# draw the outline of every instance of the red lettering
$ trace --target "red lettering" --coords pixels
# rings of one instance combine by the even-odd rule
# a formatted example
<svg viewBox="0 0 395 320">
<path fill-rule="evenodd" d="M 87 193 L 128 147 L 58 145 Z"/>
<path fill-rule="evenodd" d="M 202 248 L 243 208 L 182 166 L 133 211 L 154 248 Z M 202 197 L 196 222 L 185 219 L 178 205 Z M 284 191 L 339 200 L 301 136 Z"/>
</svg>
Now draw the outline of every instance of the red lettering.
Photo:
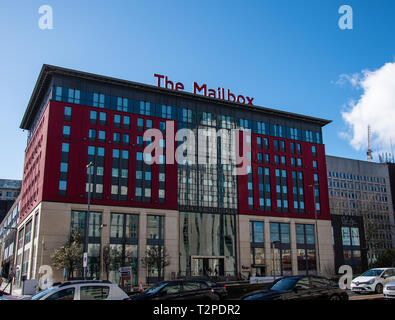
<svg viewBox="0 0 395 320">
<path fill-rule="evenodd" d="M 207 86 L 208 85 L 204 84 L 200 87 L 199 86 L 195 81 L 193 85 L 194 94 L 197 94 L 197 91 L 200 92 L 203 90 L 203 93 L 206 97 L 207 93 Z"/>
<path fill-rule="evenodd" d="M 177 81 L 175 89 L 176 91 L 180 90 L 184 90 L 184 85 L 182 83 L 178 82 Z"/>
<path fill-rule="evenodd" d="M 244 96 L 240 95 L 237 97 L 237 102 L 245 104 L 243 103 L 245 103 L 245 99 Z M 241 100 L 242 98 L 242 102 Z"/>
<path fill-rule="evenodd" d="M 231 93 L 229 89 L 227 89 L 227 100 L 234 102 L 236 101 L 236 99 L 235 95 Z M 231 96 L 233 100 L 230 99 Z"/>
<path fill-rule="evenodd" d="M 210 97 L 216 98 L 216 94 L 215 90 L 211 89 L 209 89 L 208 92 L 209 92 L 208 95 Z"/>
<path fill-rule="evenodd" d="M 164 77 L 163 75 L 155 74 L 154 73 L 154 77 L 158 78 L 157 86 L 160 87 L 161 87 L 161 79 L 165 78 Z"/>
<path fill-rule="evenodd" d="M 249 105 L 253 105 L 252 100 L 253 102 L 254 98 L 251 98 L 247 96 L 247 98 L 246 96 Z"/>
<path fill-rule="evenodd" d="M 165 78 L 165 87 L 168 89 L 174 90 L 174 85 L 172 81 L 168 80 L 167 75 Z M 171 88 L 168 87 L 168 84 L 172 85 L 171 86 Z"/>
</svg>

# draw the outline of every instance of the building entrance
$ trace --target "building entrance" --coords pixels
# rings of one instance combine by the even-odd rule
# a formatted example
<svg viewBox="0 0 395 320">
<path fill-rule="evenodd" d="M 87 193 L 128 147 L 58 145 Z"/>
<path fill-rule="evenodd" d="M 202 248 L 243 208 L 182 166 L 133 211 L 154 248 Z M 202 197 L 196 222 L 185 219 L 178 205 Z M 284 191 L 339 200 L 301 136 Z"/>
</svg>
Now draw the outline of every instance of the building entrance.
<svg viewBox="0 0 395 320">
<path fill-rule="evenodd" d="M 224 256 L 191 256 L 191 276 L 224 276 L 225 274 L 224 262 L 225 258 Z"/>
</svg>

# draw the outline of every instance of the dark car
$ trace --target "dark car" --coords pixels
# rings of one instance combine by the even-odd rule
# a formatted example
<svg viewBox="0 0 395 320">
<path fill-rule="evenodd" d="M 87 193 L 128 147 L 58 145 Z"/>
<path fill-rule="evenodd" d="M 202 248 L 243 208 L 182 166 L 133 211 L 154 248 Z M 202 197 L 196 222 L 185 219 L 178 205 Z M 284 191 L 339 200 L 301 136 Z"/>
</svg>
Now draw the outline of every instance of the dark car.
<svg viewBox="0 0 395 320">
<path fill-rule="evenodd" d="M 289 277 L 284 277 L 277 282 L 268 290 L 253 292 L 242 297 L 242 300 L 348 300 L 348 294 L 343 290 L 338 287 L 337 283 L 324 277 L 316 276 L 293 276 Z"/>
<path fill-rule="evenodd" d="M 184 279 L 180 280 L 164 281 L 156 284 L 143 292 L 132 296 L 130 296 L 131 300 L 219 300 L 224 298 L 227 294 L 226 287 L 209 280 L 201 279 Z"/>
</svg>

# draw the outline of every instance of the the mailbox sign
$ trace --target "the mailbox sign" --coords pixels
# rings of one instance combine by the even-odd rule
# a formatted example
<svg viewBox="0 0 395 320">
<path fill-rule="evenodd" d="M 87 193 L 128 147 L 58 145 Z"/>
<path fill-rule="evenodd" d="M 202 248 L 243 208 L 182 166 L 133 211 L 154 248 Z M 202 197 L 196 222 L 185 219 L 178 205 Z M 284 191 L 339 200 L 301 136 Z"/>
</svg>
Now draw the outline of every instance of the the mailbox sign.
<svg viewBox="0 0 395 320">
<path fill-rule="evenodd" d="M 207 84 L 198 85 L 200 84 L 193 82 L 193 94 L 201 94 L 208 97 L 230 101 L 244 104 L 253 105 L 253 98 L 246 96 L 233 94 L 229 89 L 219 87 L 216 89 L 207 88 Z M 157 81 L 156 86 L 161 87 L 177 91 L 184 90 L 185 88 L 184 84 L 180 82 L 174 82 L 169 80 L 167 76 L 158 74 L 153 74 Z"/>
</svg>

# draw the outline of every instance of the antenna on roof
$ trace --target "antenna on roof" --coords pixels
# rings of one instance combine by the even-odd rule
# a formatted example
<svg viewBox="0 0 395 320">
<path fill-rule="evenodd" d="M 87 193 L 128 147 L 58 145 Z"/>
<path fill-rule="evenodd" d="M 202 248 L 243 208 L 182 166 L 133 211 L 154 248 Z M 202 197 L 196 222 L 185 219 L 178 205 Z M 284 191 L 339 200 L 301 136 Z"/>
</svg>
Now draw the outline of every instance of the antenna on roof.
<svg viewBox="0 0 395 320">
<path fill-rule="evenodd" d="M 369 124 L 368 126 L 368 143 L 367 160 L 370 162 L 372 162 L 373 158 L 372 156 L 371 141 L 371 128 Z"/>
</svg>

